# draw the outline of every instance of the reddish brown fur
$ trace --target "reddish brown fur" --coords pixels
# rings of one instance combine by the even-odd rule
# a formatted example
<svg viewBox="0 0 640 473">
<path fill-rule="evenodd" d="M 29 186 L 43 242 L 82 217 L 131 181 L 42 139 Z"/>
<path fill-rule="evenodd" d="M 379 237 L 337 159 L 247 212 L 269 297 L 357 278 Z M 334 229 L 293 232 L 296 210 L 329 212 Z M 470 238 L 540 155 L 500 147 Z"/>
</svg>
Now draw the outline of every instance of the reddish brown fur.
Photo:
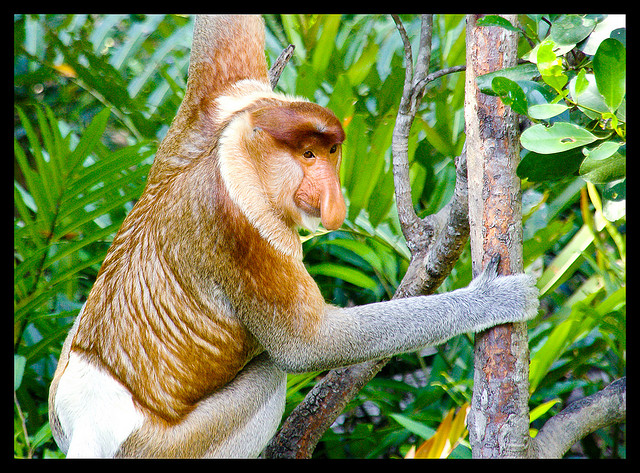
<svg viewBox="0 0 640 473">
<path fill-rule="evenodd" d="M 309 146 L 321 145 L 329 148 L 336 143 L 340 144 L 344 141 L 345 135 L 341 125 L 336 116 L 329 110 L 316 104 L 305 102 L 292 102 L 277 104 L 260 108 L 252 113 L 253 123 L 258 127 L 264 130 L 276 139 L 283 142 L 290 148 L 302 152 Z"/>
<path fill-rule="evenodd" d="M 273 308 L 285 317 L 272 321 L 287 331 L 313 333 L 314 320 L 297 319 L 301 313 L 321 313 L 321 310 L 300 310 L 307 303 L 320 306 L 325 303 L 302 264 L 274 250 L 247 221 L 230 200 L 215 171 L 215 154 L 199 158 L 172 180 L 150 185 L 121 228 L 104 263 L 84 310 L 84 314 L 72 347 L 106 368 L 130 390 L 138 403 L 169 422 L 175 422 L 188 413 L 197 401 L 229 381 L 260 348 L 255 340 L 239 322 L 225 314 L 224 310 L 274 313 Z M 218 287 L 229 299 L 226 304 L 215 300 L 207 292 L 207 287 Z"/>
<path fill-rule="evenodd" d="M 279 251 L 265 239 L 232 200 L 219 172 L 219 138 L 232 117 L 222 122 L 215 98 L 237 80 L 252 79 L 267 81 L 263 36 L 253 33 L 258 22 L 241 20 L 222 32 L 205 31 L 194 41 L 188 86 L 183 103 L 156 156 L 145 191 L 119 230 L 85 305 L 70 349 L 113 374 L 131 393 L 135 404 L 146 413 L 148 425 L 177 424 L 204 398 L 231 381 L 247 362 L 264 349 L 242 323 L 249 319 L 265 319 L 276 330 L 302 339 L 313 337 L 323 313 L 325 303 L 315 283 L 299 258 Z M 267 99 L 256 101 L 249 109 L 257 127 L 263 127 L 271 139 L 261 142 L 255 162 L 258 169 L 270 166 L 268 158 L 277 150 L 294 148 L 296 158 L 289 157 L 287 166 L 303 166 L 303 183 L 289 183 L 290 189 L 277 205 L 293 203 L 293 192 L 298 188 L 297 202 L 308 206 L 310 213 L 324 205 L 319 195 L 326 188 L 344 206 L 337 174 L 340 153 L 330 149 L 345 138 L 338 119 L 328 110 L 313 104 Z M 315 168 L 296 153 L 312 147 L 324 163 Z M 333 167 L 332 180 L 313 188 L 306 182 L 326 172 Z M 283 208 L 282 219 L 289 226 L 299 222 Z M 52 390 L 65 367 L 60 365 Z M 340 211 L 329 219 L 334 226 Z M 206 42 L 215 41 L 215 49 Z"/>
</svg>

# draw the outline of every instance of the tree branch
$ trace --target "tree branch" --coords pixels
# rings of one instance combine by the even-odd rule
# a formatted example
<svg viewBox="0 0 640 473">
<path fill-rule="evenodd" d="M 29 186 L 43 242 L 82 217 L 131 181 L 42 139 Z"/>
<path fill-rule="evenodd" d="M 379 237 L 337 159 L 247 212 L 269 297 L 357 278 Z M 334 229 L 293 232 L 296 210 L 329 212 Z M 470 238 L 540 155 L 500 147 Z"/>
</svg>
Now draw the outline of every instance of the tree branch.
<svg viewBox="0 0 640 473">
<path fill-rule="evenodd" d="M 291 44 L 287 47 L 283 51 L 274 63 L 268 73 L 269 82 L 272 89 L 276 89 L 275 88 L 284 69 L 284 68 L 293 55 L 295 46 Z"/>
<path fill-rule="evenodd" d="M 467 140 L 469 191 L 469 215 L 471 230 L 471 249 L 474 273 L 478 274 L 491 255 L 501 255 L 500 274 L 514 274 L 523 272 L 522 239 L 521 184 L 516 172 L 520 146 L 516 115 L 497 98 L 480 93 L 475 79 L 479 75 L 517 64 L 517 36 L 512 32 L 499 28 L 486 28 L 477 26 L 478 15 L 467 15 L 467 63 L 465 93 L 465 129 Z M 527 457 L 529 436 L 528 386 L 529 360 L 527 327 L 526 323 L 498 325 L 476 334 L 474 352 L 474 389 L 468 418 L 469 438 L 474 458 Z M 508 16 L 511 23 L 517 21 L 516 16 Z"/>
<path fill-rule="evenodd" d="M 624 422 L 626 418 L 626 376 L 615 381 L 599 392 L 574 402 L 552 418 L 548 420 L 532 441 L 530 455 L 536 458 L 561 458 L 574 444 L 587 435 L 603 427 L 616 423 Z"/>
</svg>

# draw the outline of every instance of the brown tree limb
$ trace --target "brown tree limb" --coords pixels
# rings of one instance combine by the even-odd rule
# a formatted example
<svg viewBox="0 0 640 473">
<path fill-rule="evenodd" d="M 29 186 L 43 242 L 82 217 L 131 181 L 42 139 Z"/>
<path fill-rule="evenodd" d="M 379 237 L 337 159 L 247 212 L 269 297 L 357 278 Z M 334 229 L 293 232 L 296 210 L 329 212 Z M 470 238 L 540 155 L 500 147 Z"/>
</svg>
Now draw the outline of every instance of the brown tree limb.
<svg viewBox="0 0 640 473">
<path fill-rule="evenodd" d="M 412 53 L 406 32 L 399 19 L 394 17 L 404 44 L 407 72 L 392 142 L 394 181 L 396 188 L 396 203 L 403 231 L 412 255 L 409 267 L 393 298 L 433 293 L 450 272 L 464 246 L 468 237 L 466 159 L 464 152 L 456 161 L 457 175 L 455 191 L 451 201 L 437 214 L 419 220 L 413 207 L 408 169 L 408 142 L 410 130 L 421 98 L 428 83 L 445 74 L 459 71 L 461 66 L 451 68 L 428 75 L 428 67 L 431 50 L 432 15 L 423 15 L 420 44 L 415 76 L 413 72 Z M 290 414 L 263 453 L 264 458 L 309 458 L 324 433 L 341 413 L 346 405 L 379 371 L 389 360 L 385 359 L 371 361 L 329 372 Z"/>
<path fill-rule="evenodd" d="M 530 456 L 536 458 L 561 458 L 574 444 L 587 435 L 603 427 L 616 423 L 620 423 L 626 421 L 626 376 L 615 381 L 599 392 L 574 402 L 567 407 L 558 414 L 549 419 L 531 442 Z"/>
</svg>

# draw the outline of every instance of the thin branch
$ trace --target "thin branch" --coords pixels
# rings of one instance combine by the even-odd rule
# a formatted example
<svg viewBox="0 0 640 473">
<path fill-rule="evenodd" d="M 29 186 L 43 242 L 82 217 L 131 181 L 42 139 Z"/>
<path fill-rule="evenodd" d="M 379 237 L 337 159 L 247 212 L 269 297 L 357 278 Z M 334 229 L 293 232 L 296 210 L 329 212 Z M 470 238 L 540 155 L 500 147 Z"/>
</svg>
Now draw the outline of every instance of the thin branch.
<svg viewBox="0 0 640 473">
<path fill-rule="evenodd" d="M 603 427 L 616 423 L 620 423 L 626 421 L 626 376 L 615 381 L 599 392 L 574 402 L 567 407 L 558 414 L 548 420 L 532 441 L 530 455 L 537 458 L 561 458 L 574 444 L 587 435 Z"/>
<path fill-rule="evenodd" d="M 466 65 L 461 65 L 457 66 L 454 66 L 436 71 L 430 74 L 429 74 L 416 84 L 416 87 L 420 87 L 424 88 L 428 83 L 433 81 L 445 75 L 463 71 L 467 70 L 466 69 Z"/>
<path fill-rule="evenodd" d="M 402 99 L 398 110 L 402 110 L 403 107 L 408 107 L 410 102 L 409 98 L 413 74 L 413 63 L 411 45 L 403 25 L 401 21 L 397 15 L 391 15 L 394 21 L 403 42 L 405 54 L 405 79 Z"/>
<path fill-rule="evenodd" d="M 431 53 L 431 45 L 432 15 L 423 15 L 422 20 L 420 48 L 418 52 L 418 61 L 415 77 L 413 70 L 411 45 L 401 21 L 397 15 L 392 15 L 402 39 L 405 51 L 405 64 L 406 70 L 402 97 L 398 109 L 397 117 L 393 132 L 392 147 L 394 182 L 399 221 L 406 241 L 413 256 L 420 249 L 426 247 L 428 242 L 433 236 L 433 232 L 424 227 L 423 223 L 417 216 L 413 207 L 409 174 L 408 145 L 409 135 L 417 108 L 418 98 L 422 96 L 424 88 L 417 90 L 414 85 L 428 73 L 428 63 Z"/>
<path fill-rule="evenodd" d="M 420 85 L 428 73 L 431 56 L 431 46 L 433 23 L 433 15 L 422 15 L 421 34 L 416 67 L 413 81 L 412 108 L 416 109 L 423 96 L 427 82 L 424 82 L 424 85 Z"/>
<path fill-rule="evenodd" d="M 275 90 L 275 88 L 284 69 L 284 68 L 293 55 L 295 47 L 292 43 L 287 47 L 283 51 L 274 63 L 269 71 L 268 76 L 271 88 Z"/>
</svg>

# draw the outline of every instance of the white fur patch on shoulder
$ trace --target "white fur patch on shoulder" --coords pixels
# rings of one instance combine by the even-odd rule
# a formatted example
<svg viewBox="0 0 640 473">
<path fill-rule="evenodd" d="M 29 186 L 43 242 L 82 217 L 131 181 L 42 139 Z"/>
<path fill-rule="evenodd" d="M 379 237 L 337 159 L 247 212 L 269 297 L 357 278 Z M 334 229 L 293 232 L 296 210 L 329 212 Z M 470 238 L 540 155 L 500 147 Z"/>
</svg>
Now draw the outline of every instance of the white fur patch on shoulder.
<svg viewBox="0 0 640 473">
<path fill-rule="evenodd" d="M 80 354 L 71 351 L 67 367 L 60 379 L 55 398 L 55 408 L 62 429 L 68 439 L 68 445 L 60 445 L 61 449 L 66 452 L 67 457 L 83 458 L 112 457 L 125 439 L 136 429 L 143 425 L 144 416 L 134 405 L 130 392 L 110 374 L 86 361 Z"/>
</svg>

